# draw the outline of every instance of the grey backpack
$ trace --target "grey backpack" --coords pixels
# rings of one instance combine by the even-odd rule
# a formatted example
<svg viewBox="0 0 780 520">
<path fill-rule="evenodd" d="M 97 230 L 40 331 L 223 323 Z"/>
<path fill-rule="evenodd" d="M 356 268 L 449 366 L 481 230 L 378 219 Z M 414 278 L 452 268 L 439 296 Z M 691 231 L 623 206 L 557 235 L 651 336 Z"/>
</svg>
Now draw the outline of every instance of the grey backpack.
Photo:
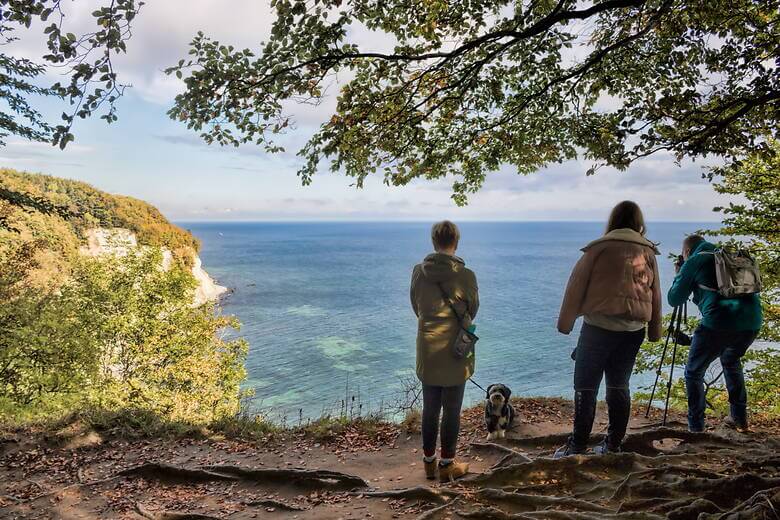
<svg viewBox="0 0 780 520">
<path fill-rule="evenodd" d="M 718 249 L 710 253 L 714 256 L 714 263 L 718 289 L 709 287 L 699 284 L 700 288 L 710 291 L 717 292 L 724 298 L 733 298 L 761 292 L 762 286 L 759 268 L 754 259 L 745 251 L 740 250 L 733 252 L 722 249 Z"/>
</svg>

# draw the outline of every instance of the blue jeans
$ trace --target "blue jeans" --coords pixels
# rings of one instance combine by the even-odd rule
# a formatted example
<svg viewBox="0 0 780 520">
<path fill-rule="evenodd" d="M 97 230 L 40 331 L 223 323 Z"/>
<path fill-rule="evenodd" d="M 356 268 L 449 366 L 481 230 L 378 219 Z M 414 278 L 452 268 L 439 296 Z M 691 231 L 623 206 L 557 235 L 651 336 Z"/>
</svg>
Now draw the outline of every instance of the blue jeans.
<svg viewBox="0 0 780 520">
<path fill-rule="evenodd" d="M 730 403 L 730 414 L 737 424 L 743 425 L 747 424 L 747 396 L 741 359 L 757 336 L 757 331 L 738 331 L 714 330 L 700 325 L 694 332 L 685 370 L 685 380 L 688 403 L 688 423 L 690 431 L 703 431 L 705 422 L 705 409 L 706 405 L 704 385 L 704 377 L 707 369 L 716 358 L 720 359 Z"/>
</svg>

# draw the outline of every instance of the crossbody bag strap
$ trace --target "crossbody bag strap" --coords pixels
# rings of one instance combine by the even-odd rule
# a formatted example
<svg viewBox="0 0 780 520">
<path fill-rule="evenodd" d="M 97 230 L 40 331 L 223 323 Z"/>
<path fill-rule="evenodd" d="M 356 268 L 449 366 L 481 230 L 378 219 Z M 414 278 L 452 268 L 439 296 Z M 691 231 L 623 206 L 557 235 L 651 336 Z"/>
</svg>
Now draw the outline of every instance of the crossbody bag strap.
<svg viewBox="0 0 780 520">
<path fill-rule="evenodd" d="M 441 283 L 437 283 L 437 287 L 438 286 L 442 295 L 443 301 L 448 304 L 451 309 L 455 315 L 459 325 L 463 328 L 463 319 L 458 313 L 451 299 L 448 294 L 444 289 Z"/>
</svg>

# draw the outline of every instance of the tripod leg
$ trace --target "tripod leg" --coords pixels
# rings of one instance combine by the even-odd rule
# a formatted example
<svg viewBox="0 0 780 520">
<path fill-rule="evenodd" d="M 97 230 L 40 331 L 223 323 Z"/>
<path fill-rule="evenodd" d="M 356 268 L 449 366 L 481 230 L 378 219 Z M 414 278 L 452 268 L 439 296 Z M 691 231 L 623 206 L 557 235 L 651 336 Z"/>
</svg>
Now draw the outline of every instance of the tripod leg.
<svg viewBox="0 0 780 520">
<path fill-rule="evenodd" d="M 649 417 L 649 413 L 653 402 L 659 379 L 665 359 L 672 333 L 673 333 L 675 321 L 679 311 L 679 307 L 674 307 L 671 318 L 662 354 L 656 372 L 656 376 L 654 384 L 652 388 L 651 395 L 647 405 L 645 417 Z"/>
<path fill-rule="evenodd" d="M 670 369 L 669 379 L 667 383 L 667 392 L 664 410 L 662 425 L 666 426 L 671 389 L 673 382 L 673 375 L 676 362 L 676 353 L 678 345 L 678 339 L 681 326 L 683 312 L 681 312 L 678 317 L 675 330 L 671 364 Z"/>
</svg>

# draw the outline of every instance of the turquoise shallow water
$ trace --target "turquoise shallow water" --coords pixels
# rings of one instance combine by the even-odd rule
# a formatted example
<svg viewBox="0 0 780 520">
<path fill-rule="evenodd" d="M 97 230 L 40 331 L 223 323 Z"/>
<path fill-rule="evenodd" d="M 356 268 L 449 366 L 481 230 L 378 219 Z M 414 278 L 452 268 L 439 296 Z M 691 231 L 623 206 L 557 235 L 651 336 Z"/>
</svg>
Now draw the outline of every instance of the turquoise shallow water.
<svg viewBox="0 0 780 520">
<path fill-rule="evenodd" d="M 254 406 L 290 420 L 339 410 L 346 395 L 348 409 L 354 396 L 354 413 L 362 402 L 364 411 L 386 405 L 398 397 L 399 377 L 413 372 L 416 320 L 410 307 L 408 290 L 412 267 L 431 251 L 428 223 L 184 223 L 203 243 L 201 255 L 205 269 L 222 284 L 235 290 L 223 303 L 223 312 L 236 315 L 243 325 L 240 335 L 250 342 L 247 386 L 256 389 Z M 573 363 L 568 356 L 576 341 L 576 332 L 567 337 L 557 333 L 555 326 L 561 297 L 571 269 L 580 254 L 579 248 L 602 233 L 602 223 L 484 223 L 468 222 L 461 225 L 462 236 L 459 253 L 478 276 L 481 301 L 478 323 L 477 382 L 505 382 L 519 395 L 571 396 Z M 679 250 L 684 235 L 708 225 L 692 223 L 650 223 L 648 237 L 660 244 L 661 279 L 665 290 L 673 278 L 673 267 L 666 254 Z M 479 399 L 482 393 L 469 385 L 467 400 Z"/>
</svg>

